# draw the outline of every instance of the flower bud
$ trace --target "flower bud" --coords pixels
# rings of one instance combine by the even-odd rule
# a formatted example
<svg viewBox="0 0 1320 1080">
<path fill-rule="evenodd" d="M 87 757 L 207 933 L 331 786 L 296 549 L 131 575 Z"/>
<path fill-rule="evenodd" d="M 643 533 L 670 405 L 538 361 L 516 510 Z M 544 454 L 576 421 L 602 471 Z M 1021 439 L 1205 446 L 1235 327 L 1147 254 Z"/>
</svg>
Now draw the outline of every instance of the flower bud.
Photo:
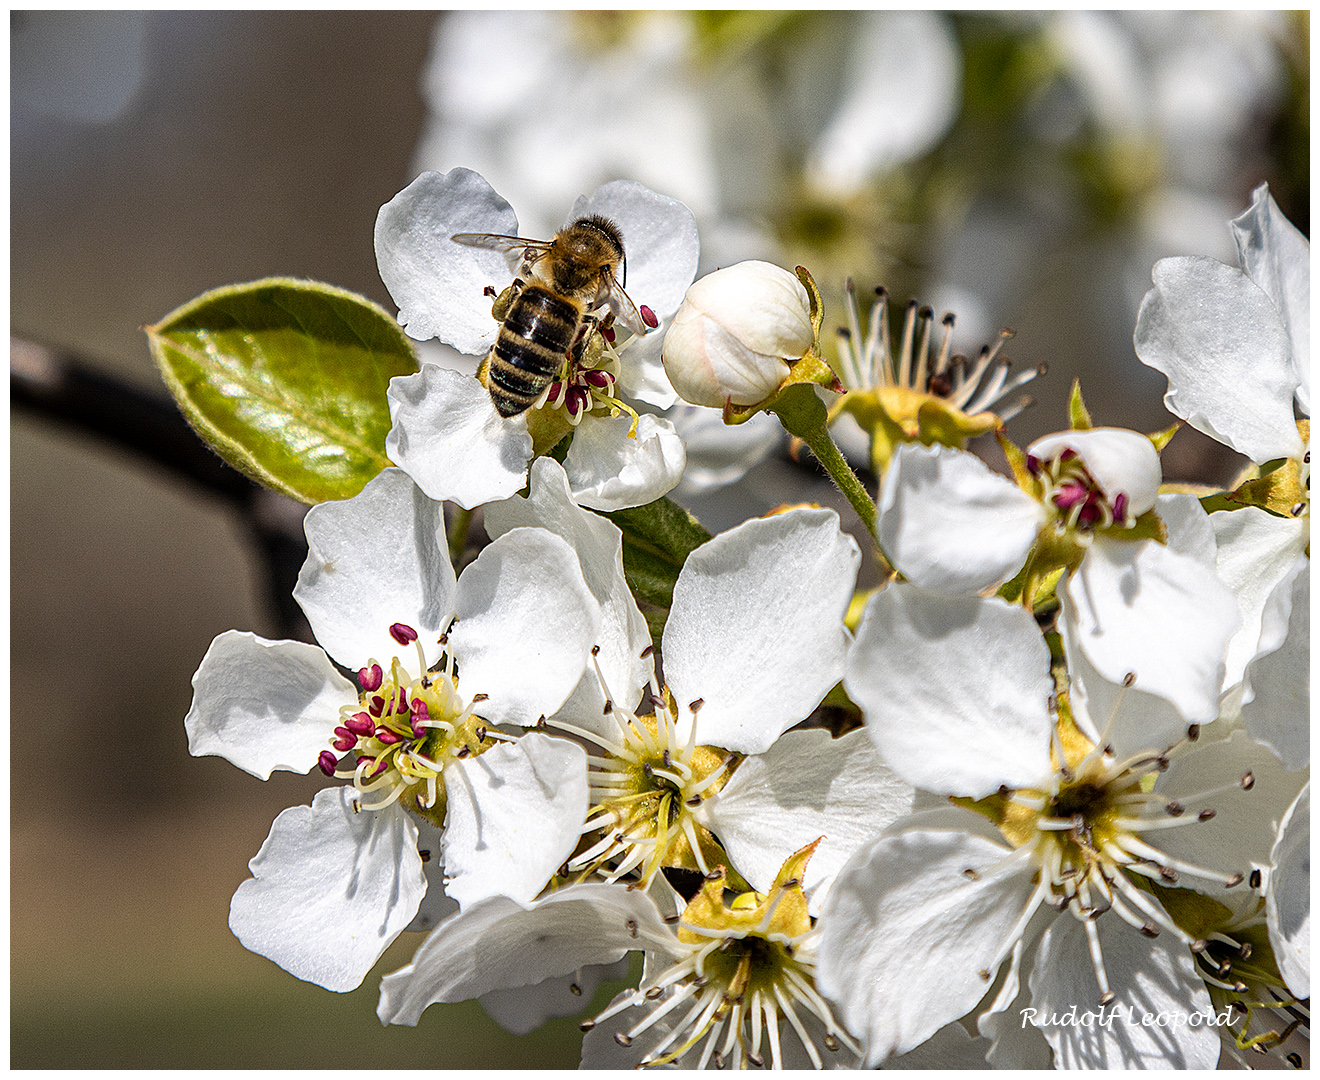
<svg viewBox="0 0 1320 1080">
<path fill-rule="evenodd" d="M 662 354 L 665 370 L 678 395 L 690 403 L 721 409 L 728 401 L 742 406 L 758 404 L 776 391 L 789 373 L 789 363 L 805 355 L 814 343 L 808 292 L 795 275 L 775 265 L 759 261 L 749 261 L 719 270 L 695 282 L 689 289 L 665 337 Z"/>
<path fill-rule="evenodd" d="M 1096 428 L 1085 430 L 1071 430 L 1043 437 L 1027 447 L 1029 456 L 1046 465 L 1060 460 L 1071 450 L 1110 507 L 1115 520 L 1128 523 L 1155 506 L 1162 475 L 1158 454 L 1149 438 L 1135 431 L 1115 428 Z"/>
</svg>

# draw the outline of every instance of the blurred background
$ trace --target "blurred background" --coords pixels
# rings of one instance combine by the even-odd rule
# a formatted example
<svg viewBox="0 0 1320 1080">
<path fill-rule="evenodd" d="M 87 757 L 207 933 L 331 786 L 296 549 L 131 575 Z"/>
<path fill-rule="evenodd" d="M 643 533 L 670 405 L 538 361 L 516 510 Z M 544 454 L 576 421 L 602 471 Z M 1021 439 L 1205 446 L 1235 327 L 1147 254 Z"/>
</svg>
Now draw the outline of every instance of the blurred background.
<svg viewBox="0 0 1320 1080">
<path fill-rule="evenodd" d="M 14 1067 L 575 1067 L 580 1035 L 570 1019 L 518 1038 L 502 1031 L 476 1003 L 428 1009 L 418 1029 L 381 1028 L 374 1015 L 379 976 L 406 963 L 419 938 L 405 933 L 357 992 L 340 996 L 300 982 L 240 946 L 226 928 L 228 901 L 280 809 L 310 799 L 321 779 L 278 774 L 264 784 L 217 758 L 191 759 L 182 726 L 193 672 L 215 633 L 238 627 L 271 637 L 305 635 L 286 592 L 301 560 L 301 507 L 256 490 L 190 441 L 156 375 L 141 328 L 211 287 L 280 274 L 314 278 L 357 291 L 394 310 L 376 272 L 371 236 L 377 209 L 423 169 L 476 168 L 516 207 L 523 235 L 551 235 L 577 196 L 612 178 L 631 178 L 688 203 L 699 219 L 703 272 L 749 257 L 809 266 L 827 297 L 826 329 L 838 324 L 843 278 L 957 313 L 954 347 L 971 354 L 1006 325 L 1017 332 L 1007 351 L 1021 366 L 1050 365 L 1010 430 L 1019 443 L 1065 424 L 1064 401 L 1076 375 L 1097 423 L 1164 428 L 1163 378 L 1136 362 L 1130 334 L 1155 259 L 1181 253 L 1235 260 L 1227 225 L 1262 180 L 1294 223 L 1309 236 L 1309 22 L 1306 12 L 963 14 L 878 12 L 368 13 L 13 12 L 11 16 L 11 667 L 11 731 L 64 730 L 57 794 L 39 792 L 27 757 L 11 764 L 11 1054 Z M 831 496 L 779 447 L 733 487 L 681 494 L 708 527 L 717 531 L 783 501 Z M 1238 463 L 1188 429 L 1163 454 L 1167 477 L 1225 483 Z"/>
</svg>

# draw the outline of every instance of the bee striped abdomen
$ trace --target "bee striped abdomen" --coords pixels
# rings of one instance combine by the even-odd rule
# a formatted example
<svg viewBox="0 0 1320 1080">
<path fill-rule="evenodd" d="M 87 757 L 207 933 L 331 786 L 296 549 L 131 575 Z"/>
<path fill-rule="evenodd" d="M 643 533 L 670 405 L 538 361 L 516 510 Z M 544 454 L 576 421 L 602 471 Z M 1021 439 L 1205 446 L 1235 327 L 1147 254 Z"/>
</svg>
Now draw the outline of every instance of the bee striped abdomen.
<svg viewBox="0 0 1320 1080">
<path fill-rule="evenodd" d="M 582 311 L 573 303 L 538 285 L 527 284 L 511 305 L 490 355 L 489 388 L 495 407 L 502 417 L 511 417 L 526 410 L 540 395 L 559 371 L 576 335 Z"/>
</svg>

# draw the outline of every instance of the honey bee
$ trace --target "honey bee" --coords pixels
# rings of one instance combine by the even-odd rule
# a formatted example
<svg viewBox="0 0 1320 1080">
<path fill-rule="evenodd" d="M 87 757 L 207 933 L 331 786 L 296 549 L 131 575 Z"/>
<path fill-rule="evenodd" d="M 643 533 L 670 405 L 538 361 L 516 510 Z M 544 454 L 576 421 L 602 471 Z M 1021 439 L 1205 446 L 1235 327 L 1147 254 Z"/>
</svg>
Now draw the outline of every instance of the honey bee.
<svg viewBox="0 0 1320 1080">
<path fill-rule="evenodd" d="M 505 255 L 516 282 L 497 298 L 493 311 L 501 323 L 497 339 L 482 366 L 492 401 L 501 417 L 511 418 L 530 408 L 565 367 L 600 319 L 599 310 L 605 306 L 617 322 L 638 336 L 657 325 L 655 315 L 645 306 L 639 312 L 616 277 L 619 272 L 626 280 L 626 262 L 621 232 L 610 219 L 596 215 L 578 218 L 547 242 L 497 234 L 462 233 L 451 236 L 453 241 L 466 246 L 498 251 Z"/>
</svg>

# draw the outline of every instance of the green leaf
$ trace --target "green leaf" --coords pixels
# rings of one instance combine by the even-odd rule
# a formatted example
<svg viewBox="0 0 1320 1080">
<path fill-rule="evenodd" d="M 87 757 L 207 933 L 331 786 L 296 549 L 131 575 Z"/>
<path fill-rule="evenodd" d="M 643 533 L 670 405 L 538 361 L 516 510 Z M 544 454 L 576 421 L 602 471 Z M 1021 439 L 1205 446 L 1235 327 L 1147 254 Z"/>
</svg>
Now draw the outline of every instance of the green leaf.
<svg viewBox="0 0 1320 1080">
<path fill-rule="evenodd" d="M 361 296 L 332 286 L 289 278 L 271 278 L 212 290 L 169 314 L 158 324 L 144 328 L 161 374 L 189 423 L 226 462 L 262 484 L 307 504 L 351 497 L 390 463 L 383 449 L 390 422 L 386 393 L 390 378 L 418 370 L 414 347 L 387 311 Z"/>
<path fill-rule="evenodd" d="M 664 497 L 646 505 L 604 513 L 623 533 L 622 550 L 626 582 L 638 602 L 652 609 L 645 612 L 654 640 L 658 642 L 672 599 L 673 588 L 685 560 L 692 551 L 711 538 L 711 534 L 688 512 L 670 499 Z"/>
</svg>

